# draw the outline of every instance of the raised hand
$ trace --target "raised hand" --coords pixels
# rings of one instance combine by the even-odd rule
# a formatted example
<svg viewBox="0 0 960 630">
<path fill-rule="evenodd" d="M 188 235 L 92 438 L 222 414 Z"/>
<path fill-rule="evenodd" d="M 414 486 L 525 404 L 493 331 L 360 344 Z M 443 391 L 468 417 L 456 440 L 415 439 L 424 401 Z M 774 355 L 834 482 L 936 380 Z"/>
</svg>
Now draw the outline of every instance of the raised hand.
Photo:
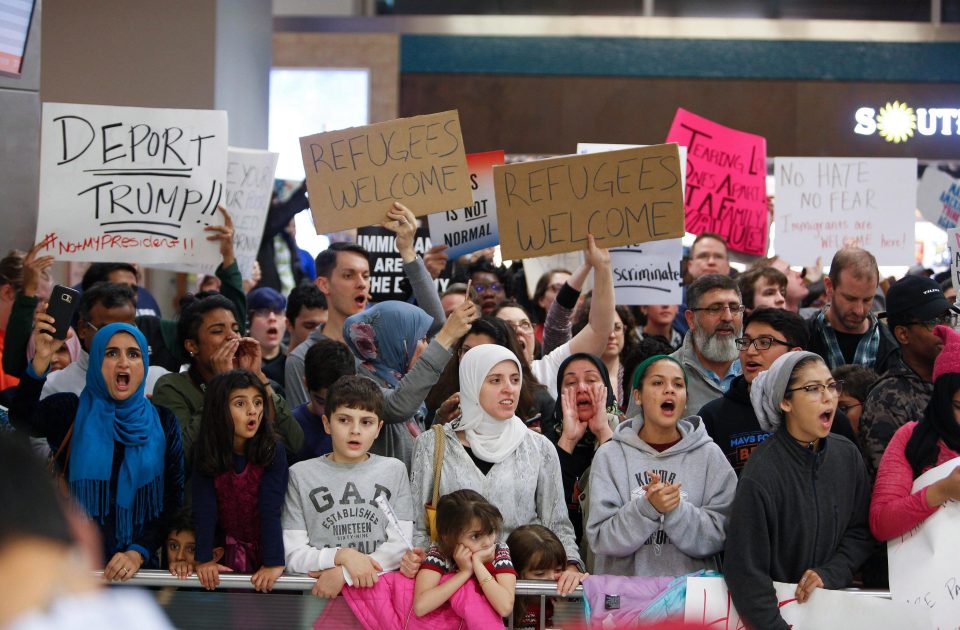
<svg viewBox="0 0 960 630">
<path fill-rule="evenodd" d="M 577 385 L 569 385 L 564 387 L 561 393 L 562 426 L 557 445 L 565 451 L 572 454 L 575 446 L 585 435 L 588 424 L 580 421 L 576 405 Z"/>
<path fill-rule="evenodd" d="M 604 268 L 610 266 L 611 262 L 610 254 L 608 249 L 598 247 L 595 239 L 592 234 L 588 234 L 587 246 L 585 252 L 585 256 L 586 262 L 595 268 Z"/>
<path fill-rule="evenodd" d="M 414 241 L 416 233 L 416 218 L 413 212 L 399 202 L 395 202 L 387 211 L 385 219 L 380 225 L 396 233 L 396 249 L 405 263 L 413 261 L 416 257 L 414 246 Z"/>
<path fill-rule="evenodd" d="M 223 215 L 224 221 L 224 225 L 210 225 L 204 228 L 204 231 L 210 232 L 210 236 L 206 237 L 208 241 L 218 241 L 222 260 L 223 267 L 228 267 L 235 261 L 234 244 L 233 240 L 234 234 L 234 228 L 231 216 L 223 206 L 218 206 L 217 209 Z"/>
<path fill-rule="evenodd" d="M 612 430 L 610 427 L 606 407 L 608 392 L 606 385 L 601 382 L 591 384 L 590 393 L 594 411 L 594 415 L 588 420 L 588 427 L 597 439 L 600 444 L 612 438 Z"/>
<path fill-rule="evenodd" d="M 445 349 L 449 349 L 458 340 L 469 332 L 471 325 L 480 315 L 479 309 L 475 303 L 469 300 L 467 300 L 451 312 L 443 326 L 437 334 L 436 339 Z"/>
<path fill-rule="evenodd" d="M 41 281 L 43 277 L 53 265 L 54 259 L 53 255 L 38 256 L 40 250 L 48 246 L 54 237 L 50 236 L 32 247 L 23 260 L 23 282 L 21 291 L 24 296 L 31 297 L 36 296 Z"/>
<path fill-rule="evenodd" d="M 46 313 L 46 304 L 42 304 L 35 317 L 33 337 L 35 348 L 35 352 L 32 362 L 34 372 L 38 375 L 43 375 L 49 366 L 53 357 L 63 344 L 65 340 L 54 339 L 53 334 L 55 330 L 55 321 L 54 317 Z"/>
</svg>

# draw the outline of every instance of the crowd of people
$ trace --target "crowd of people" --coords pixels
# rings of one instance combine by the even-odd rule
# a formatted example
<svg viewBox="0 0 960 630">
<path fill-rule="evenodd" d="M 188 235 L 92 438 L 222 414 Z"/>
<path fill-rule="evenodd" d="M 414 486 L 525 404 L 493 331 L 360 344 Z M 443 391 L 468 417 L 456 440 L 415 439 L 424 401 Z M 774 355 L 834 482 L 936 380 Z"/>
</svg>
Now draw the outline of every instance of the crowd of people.
<svg viewBox="0 0 960 630">
<path fill-rule="evenodd" d="M 382 220 L 394 236 L 411 297 L 370 304 L 370 256 L 355 242 L 336 242 L 314 259 L 312 282 L 294 253 L 279 255 L 273 242 L 258 285 L 245 287 L 234 255 L 231 220 L 207 228 L 223 256 L 212 289 L 183 297 L 176 320 L 164 320 L 129 263 L 94 263 L 84 275 L 78 309 L 64 340 L 47 308 L 54 260 L 38 246 L 0 260 L 1 400 L 10 410 L 3 450 L 18 440 L 45 454 L 60 491 L 100 533 L 104 579 L 125 582 L 145 568 L 162 568 L 214 590 L 223 571 L 246 573 L 258 591 L 269 591 L 283 573 L 310 575 L 320 598 L 344 596 L 357 616 L 388 623 L 410 611 L 426 624 L 471 617 L 474 627 L 495 627 L 511 616 L 518 627 L 533 627 L 544 611 L 513 593 L 517 579 L 553 580 L 561 597 L 594 575 L 679 576 L 704 570 L 722 571 L 738 611 L 753 628 L 784 628 L 772 581 L 795 583 L 801 603 L 816 589 L 886 584 L 885 542 L 915 528 L 947 501 L 960 499 L 960 470 L 916 493 L 913 479 L 960 454 L 960 336 L 952 291 L 924 273 L 884 280 L 870 251 L 852 248 L 837 250 L 823 278 L 815 268 L 798 271 L 781 258 L 762 259 L 736 274 L 722 236 L 699 234 L 686 258 L 683 305 L 616 305 L 610 255 L 589 237 L 581 268 L 548 270 L 528 296 L 521 264 L 496 264 L 488 251 L 454 262 L 438 246 L 421 256 L 414 251 L 417 220 L 409 209 L 394 203 Z M 29 510 L 9 510 L 0 519 L 0 560 L 18 537 L 30 536 Z M 33 534 L 68 546 L 66 525 Z M 454 275 L 442 295 L 433 280 L 442 272 Z"/>
</svg>

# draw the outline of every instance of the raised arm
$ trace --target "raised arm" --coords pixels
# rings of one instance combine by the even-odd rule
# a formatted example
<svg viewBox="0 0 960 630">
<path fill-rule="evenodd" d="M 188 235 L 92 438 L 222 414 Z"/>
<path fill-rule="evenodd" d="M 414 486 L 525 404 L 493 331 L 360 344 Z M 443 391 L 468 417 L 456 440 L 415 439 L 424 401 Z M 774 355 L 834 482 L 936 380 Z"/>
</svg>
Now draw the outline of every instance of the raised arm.
<svg viewBox="0 0 960 630">
<path fill-rule="evenodd" d="M 433 323 L 428 331 L 428 335 L 434 335 L 439 331 L 445 320 L 444 311 L 434 282 L 422 259 L 415 252 L 414 245 L 416 234 L 416 218 L 412 211 L 400 203 L 394 203 L 388 211 L 382 225 L 396 234 L 395 244 L 403 262 L 405 275 L 410 282 L 417 305 L 433 318 Z"/>
<path fill-rule="evenodd" d="M 566 281 L 558 292 L 554 301 L 546 315 L 543 332 L 542 353 L 546 355 L 571 340 L 571 321 L 573 313 L 582 291 L 583 285 L 592 267 L 590 263 L 585 261 L 574 272 Z"/>
<path fill-rule="evenodd" d="M 600 356 L 605 348 L 613 328 L 615 311 L 615 301 L 610 254 L 608 250 L 597 247 L 593 236 L 588 234 L 588 243 L 586 251 L 587 260 L 594 270 L 594 286 L 588 324 L 570 342 L 571 353 L 585 352 Z"/>
</svg>

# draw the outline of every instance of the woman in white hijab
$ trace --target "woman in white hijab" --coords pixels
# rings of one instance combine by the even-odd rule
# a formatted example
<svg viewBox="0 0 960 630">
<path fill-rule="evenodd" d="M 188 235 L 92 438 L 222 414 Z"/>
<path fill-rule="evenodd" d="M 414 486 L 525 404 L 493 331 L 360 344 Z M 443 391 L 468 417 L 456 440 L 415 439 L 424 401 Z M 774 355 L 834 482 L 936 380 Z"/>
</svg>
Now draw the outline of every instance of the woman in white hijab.
<svg viewBox="0 0 960 630">
<path fill-rule="evenodd" d="M 474 489 L 496 506 L 503 514 L 502 541 L 517 527 L 528 524 L 540 524 L 550 529 L 559 537 L 567 553 L 568 567 L 558 583 L 558 592 L 569 593 L 579 584 L 582 566 L 563 493 L 558 456 L 552 443 L 542 435 L 528 429 L 516 415 L 522 376 L 519 362 L 512 352 L 501 346 L 485 344 L 471 349 L 462 356 L 459 370 L 461 415 L 458 420 L 443 427 L 443 453 L 440 480 L 440 496 L 462 489 Z M 416 440 L 412 471 L 412 487 L 417 514 L 414 544 L 425 548 L 429 543 L 426 516 L 422 507 L 432 499 L 433 489 L 436 431 L 427 431 Z"/>
</svg>

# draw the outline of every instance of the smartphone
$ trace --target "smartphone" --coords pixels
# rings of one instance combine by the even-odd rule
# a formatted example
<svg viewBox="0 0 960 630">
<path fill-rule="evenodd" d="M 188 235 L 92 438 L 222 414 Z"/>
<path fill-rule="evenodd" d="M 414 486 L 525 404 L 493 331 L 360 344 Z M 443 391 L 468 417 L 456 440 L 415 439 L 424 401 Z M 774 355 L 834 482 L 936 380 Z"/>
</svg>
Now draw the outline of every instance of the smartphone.
<svg viewBox="0 0 960 630">
<path fill-rule="evenodd" d="M 67 332 L 75 312 L 79 304 L 80 293 L 74 289 L 60 285 L 55 285 L 52 291 L 46 313 L 54 318 L 54 322 L 55 330 L 52 336 L 56 339 L 63 340 L 67 338 Z"/>
</svg>

